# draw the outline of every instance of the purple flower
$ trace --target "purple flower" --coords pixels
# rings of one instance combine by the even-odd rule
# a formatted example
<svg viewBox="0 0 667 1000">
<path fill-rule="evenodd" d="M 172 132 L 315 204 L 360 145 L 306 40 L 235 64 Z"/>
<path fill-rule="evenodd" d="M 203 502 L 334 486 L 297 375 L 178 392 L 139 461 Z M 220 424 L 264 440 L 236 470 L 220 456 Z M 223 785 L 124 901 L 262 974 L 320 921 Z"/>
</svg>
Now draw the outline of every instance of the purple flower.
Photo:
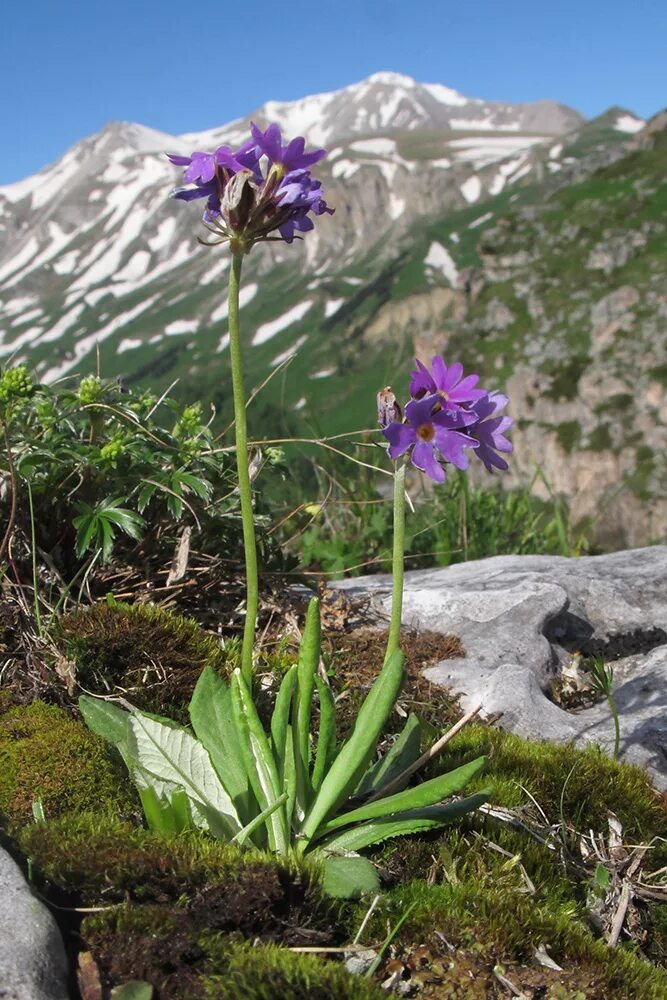
<svg viewBox="0 0 667 1000">
<path fill-rule="evenodd" d="M 280 166 L 284 174 L 299 169 L 306 169 L 323 159 L 326 154 L 326 150 L 318 149 L 308 153 L 304 153 L 305 141 L 303 137 L 296 137 L 285 146 L 282 145 L 282 137 L 280 127 L 276 124 L 270 124 L 264 133 L 255 124 L 251 122 L 251 132 L 257 149 L 268 158 L 271 167 Z"/>
<path fill-rule="evenodd" d="M 437 483 L 444 483 L 446 476 L 439 458 L 464 471 L 468 466 L 468 457 L 464 449 L 478 447 L 478 442 L 456 428 L 465 428 L 476 421 L 476 416 L 459 409 L 453 410 L 442 409 L 440 397 L 432 395 L 419 400 L 413 400 L 406 405 L 405 412 L 406 423 L 392 422 L 381 431 L 389 442 L 388 453 L 392 459 L 396 459 L 412 448 L 411 461 L 414 466 L 424 472 Z"/>
<path fill-rule="evenodd" d="M 448 368 L 442 356 L 437 356 L 432 359 L 432 374 L 422 362 L 416 361 L 417 368 L 411 373 L 410 392 L 412 397 L 416 399 L 422 398 L 426 395 L 437 394 L 441 400 L 454 405 L 454 409 L 462 405 L 471 403 L 481 398 L 486 394 L 485 390 L 475 388 L 480 376 L 472 374 L 462 379 L 463 371 L 463 366 L 457 362 Z"/>
<path fill-rule="evenodd" d="M 478 446 L 476 454 L 491 474 L 495 468 L 504 471 L 508 469 L 508 463 L 495 452 L 511 453 L 513 449 L 512 443 L 503 434 L 513 425 L 513 420 L 507 416 L 498 416 L 499 412 L 508 404 L 508 398 L 499 392 L 491 392 L 474 402 L 470 408 L 477 420 L 476 424 L 468 429 L 468 433 L 477 440 Z"/>
<path fill-rule="evenodd" d="M 326 154 L 324 149 L 305 153 L 305 140 L 299 136 L 283 147 L 281 132 L 277 125 L 270 125 L 264 133 L 252 124 L 252 138 L 234 152 L 229 146 L 221 146 L 212 153 L 195 152 L 191 156 L 169 155 L 170 162 L 185 167 L 184 182 L 190 186 L 176 189 L 172 196 L 185 201 L 206 198 L 203 222 L 215 238 L 209 245 L 230 241 L 236 249 L 249 250 L 255 242 L 282 239 L 290 244 L 297 234 L 310 231 L 314 224 L 309 215 L 334 214 L 323 198 L 321 183 L 311 176 L 309 168 Z M 260 162 L 265 155 L 270 165 L 265 177 L 262 172 Z"/>
</svg>

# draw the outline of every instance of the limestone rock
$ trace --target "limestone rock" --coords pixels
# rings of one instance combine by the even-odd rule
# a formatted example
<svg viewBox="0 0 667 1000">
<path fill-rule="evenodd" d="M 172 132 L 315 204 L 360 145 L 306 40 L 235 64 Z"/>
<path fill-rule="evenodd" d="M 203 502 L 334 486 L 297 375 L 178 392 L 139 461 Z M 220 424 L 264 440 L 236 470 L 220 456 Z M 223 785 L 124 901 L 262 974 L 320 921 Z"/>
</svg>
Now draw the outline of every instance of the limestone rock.
<svg viewBox="0 0 667 1000">
<path fill-rule="evenodd" d="M 614 692 L 621 723 L 621 760 L 646 766 L 656 787 L 667 788 L 667 545 L 591 557 L 501 556 L 439 569 L 407 572 L 404 601 L 404 622 L 459 636 L 467 656 L 443 661 L 424 672 L 428 679 L 461 695 L 464 709 L 480 703 L 484 715 L 503 713 L 499 724 L 522 736 L 559 742 L 596 743 L 611 751 L 614 739 L 613 722 L 604 699 L 582 711 L 565 711 L 547 697 L 553 683 L 575 650 L 587 656 L 600 656 L 614 669 Z M 352 593 L 371 593 L 380 613 L 389 611 L 392 581 L 387 575 L 344 581 L 337 585 Z"/>
<path fill-rule="evenodd" d="M 0 964 L 0 1000 L 67 1000 L 68 992 L 66 987 L 67 963 L 59 930 L 49 911 L 32 893 L 19 868 L 10 856 L 0 848 Z"/>
</svg>

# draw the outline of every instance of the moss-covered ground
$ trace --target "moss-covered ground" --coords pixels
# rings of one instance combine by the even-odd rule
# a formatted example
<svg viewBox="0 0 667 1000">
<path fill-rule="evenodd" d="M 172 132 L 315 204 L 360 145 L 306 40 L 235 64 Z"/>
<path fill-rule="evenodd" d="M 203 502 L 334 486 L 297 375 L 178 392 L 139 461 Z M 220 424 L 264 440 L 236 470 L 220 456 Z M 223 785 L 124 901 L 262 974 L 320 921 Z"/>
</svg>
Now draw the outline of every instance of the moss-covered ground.
<svg viewBox="0 0 667 1000">
<path fill-rule="evenodd" d="M 145 830 L 134 794 L 115 755 L 77 720 L 73 699 L 64 708 L 38 702 L 16 706 L 9 695 L 0 702 L 0 813 L 6 842 L 30 872 L 37 891 L 53 904 L 68 938 L 73 967 L 86 968 L 104 999 L 116 985 L 139 979 L 152 984 L 155 1000 L 209 998 L 284 1000 L 307 998 L 380 998 L 390 991 L 427 998 L 527 997 L 531 1000 L 660 1000 L 667 997 L 667 907 L 659 901 L 660 871 L 667 863 L 667 809 L 640 770 L 614 763 L 593 747 L 585 751 L 526 741 L 485 724 L 469 724 L 428 767 L 427 777 L 485 753 L 489 766 L 480 783 L 494 787 L 489 809 L 441 832 L 387 842 L 373 853 L 383 889 L 359 936 L 372 900 L 340 903 L 324 896 L 319 868 L 225 845 L 194 831 L 169 839 Z M 139 700 L 142 670 L 150 674 L 150 707 L 179 714 L 204 661 L 224 671 L 230 656 L 193 623 L 154 609 L 104 605 L 64 620 L 59 635 L 90 690 L 116 694 L 132 680 L 132 701 Z M 367 628 L 356 634 L 332 624 L 326 642 L 330 678 L 344 712 L 339 737 L 343 738 L 373 677 L 382 643 Z M 459 715 L 455 699 L 423 682 L 419 666 L 462 651 L 455 637 L 409 636 L 409 681 L 398 708 L 423 714 L 426 730 L 446 728 Z M 632 896 L 618 944 L 611 948 L 605 941 L 623 877 L 631 878 Z M 362 945 L 380 957 L 370 975 L 352 974 L 345 966 Z M 267 650 L 263 665 L 280 673 L 293 655 L 289 641 Z M 610 818 L 620 824 L 622 846 L 610 847 Z M 638 844 L 647 848 L 631 875 L 627 866 Z M 32 803 L 41 799 L 45 821 L 34 821 Z M 403 919 L 397 934 L 383 951 L 386 935 Z M 390 728 L 397 731 L 402 721 L 397 713 Z"/>
</svg>

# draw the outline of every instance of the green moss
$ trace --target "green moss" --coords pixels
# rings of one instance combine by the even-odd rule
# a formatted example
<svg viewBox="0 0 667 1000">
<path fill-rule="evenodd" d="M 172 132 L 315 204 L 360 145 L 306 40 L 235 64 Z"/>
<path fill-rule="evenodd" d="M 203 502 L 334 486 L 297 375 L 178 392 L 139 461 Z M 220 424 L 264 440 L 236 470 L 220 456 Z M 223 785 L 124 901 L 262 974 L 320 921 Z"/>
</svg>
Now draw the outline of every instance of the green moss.
<svg viewBox="0 0 667 1000">
<path fill-rule="evenodd" d="M 416 904 L 400 932 L 400 942 L 404 947 L 409 942 L 435 942 L 434 928 L 457 949 L 468 948 L 479 951 L 490 966 L 503 962 L 517 962 L 532 966 L 534 951 L 540 943 L 546 944 L 550 955 L 566 969 L 577 963 L 584 981 L 593 979 L 597 986 L 594 992 L 583 992 L 586 997 L 613 997 L 618 1000 L 641 997 L 645 1000 L 663 1000 L 667 990 L 667 973 L 648 964 L 632 951 L 621 948 L 611 951 L 603 941 L 595 938 L 579 917 L 575 903 L 549 900 L 548 905 L 534 898 L 525 888 L 510 892 L 506 885 L 481 884 L 452 878 L 450 884 L 429 885 L 420 880 L 390 892 L 373 921 L 371 932 L 380 937 L 387 922 L 395 923 L 411 904 Z M 475 992 L 455 994 L 474 997 L 484 995 Z"/>
<path fill-rule="evenodd" d="M 363 977 L 350 975 L 340 964 L 323 960 L 314 956 L 295 954 L 275 946 L 254 947 L 250 944 L 221 940 L 211 943 L 211 965 L 222 966 L 225 972 L 205 976 L 203 995 L 211 1000 L 272 1000 L 370 1000 L 379 1000 L 386 995 L 376 983 Z"/>
<path fill-rule="evenodd" d="M 605 830 L 607 811 L 612 810 L 622 822 L 626 837 L 633 843 L 647 842 L 654 836 L 667 837 L 667 811 L 643 769 L 614 761 L 596 747 L 576 748 L 529 740 L 479 724 L 469 725 L 450 745 L 450 753 L 437 763 L 437 771 L 449 770 L 481 754 L 487 755 L 489 761 L 486 773 L 477 783 L 493 786 L 492 801 L 507 807 L 526 805 L 528 800 L 527 790 L 544 810 L 551 822 L 558 823 L 561 814 L 579 830 Z"/>
<path fill-rule="evenodd" d="M 558 441 L 560 445 L 566 453 L 570 453 L 579 446 L 581 439 L 581 427 L 578 421 L 573 420 L 558 424 L 555 429 Z"/>
<path fill-rule="evenodd" d="M 203 833 L 191 832 L 174 838 L 163 837 L 118 818 L 89 813 L 66 817 L 41 825 L 32 825 L 19 833 L 18 842 L 21 852 L 32 858 L 35 868 L 51 883 L 65 890 L 78 893 L 88 902 L 128 897 L 139 900 L 166 898 L 175 899 L 186 891 L 194 891 L 199 887 L 241 877 L 245 868 L 279 871 L 286 881 L 299 882 L 305 893 L 304 871 L 310 872 L 307 881 L 310 887 L 319 882 L 317 869 L 297 866 L 290 862 L 257 852 L 252 852 L 218 841 Z"/>
<path fill-rule="evenodd" d="M 600 451 L 611 449 L 613 445 L 610 431 L 608 425 L 599 425 L 590 433 L 588 441 L 588 446 L 591 450 Z"/>
<path fill-rule="evenodd" d="M 63 617 L 59 625 L 57 641 L 67 656 L 75 662 L 77 681 L 87 690 L 103 693 L 116 689 L 139 708 L 169 715 L 180 721 L 186 721 L 186 707 L 197 679 L 204 666 L 208 664 L 221 671 L 225 671 L 226 657 L 217 640 L 194 621 L 149 604 L 129 605 L 115 602 L 96 604 Z"/>
<path fill-rule="evenodd" d="M 650 377 L 655 379 L 660 382 L 663 386 L 667 386 L 667 364 L 663 364 L 648 369 L 647 373 Z"/>
<path fill-rule="evenodd" d="M 127 815 L 138 807 L 138 801 L 120 760 L 115 758 L 107 743 L 93 733 L 84 725 L 68 716 L 63 709 L 37 701 L 29 705 L 12 708 L 0 717 L 0 812 L 7 816 L 10 828 L 32 820 L 32 803 L 41 798 L 46 818 L 50 822 L 64 816 L 74 816 L 86 811 L 106 812 L 112 810 Z"/>
<path fill-rule="evenodd" d="M 553 364 L 545 366 L 543 370 L 551 376 L 551 384 L 545 391 L 544 395 L 553 400 L 572 399 L 577 397 L 579 380 L 589 363 L 588 356 L 576 355 L 558 365 Z"/>
<path fill-rule="evenodd" d="M 80 932 L 109 983 L 118 984 L 133 978 L 140 978 L 149 982 L 159 991 L 160 1000 L 210 997 L 237 1000 L 242 997 L 252 1000 L 288 1000 L 302 998 L 378 1000 L 383 995 L 371 981 L 351 977 L 338 962 L 328 962 L 314 956 L 298 955 L 283 947 L 255 938 L 252 943 L 229 937 L 212 926 L 200 926 L 190 905 L 166 912 L 164 907 L 123 905 L 116 910 L 86 919 Z M 304 939 L 308 939 L 308 928 L 304 928 Z"/>
</svg>

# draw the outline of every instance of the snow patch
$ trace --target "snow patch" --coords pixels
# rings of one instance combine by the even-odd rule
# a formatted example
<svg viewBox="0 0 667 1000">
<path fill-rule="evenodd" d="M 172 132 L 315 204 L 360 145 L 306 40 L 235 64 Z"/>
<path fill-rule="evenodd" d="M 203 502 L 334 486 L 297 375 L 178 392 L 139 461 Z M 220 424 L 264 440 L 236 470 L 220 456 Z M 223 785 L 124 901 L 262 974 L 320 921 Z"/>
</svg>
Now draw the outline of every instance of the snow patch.
<svg viewBox="0 0 667 1000">
<path fill-rule="evenodd" d="M 247 304 L 256 296 L 258 286 L 255 282 L 241 288 L 239 296 L 239 308 L 243 308 Z M 228 305 L 227 301 L 223 301 L 219 307 L 211 315 L 209 321 L 215 323 L 226 318 L 228 314 Z"/>
<path fill-rule="evenodd" d="M 271 339 L 280 332 L 303 318 L 312 306 L 313 300 L 308 300 L 298 304 L 274 320 L 264 324 L 257 328 L 251 342 L 254 347 L 260 345 Z"/>
<path fill-rule="evenodd" d="M 641 130 L 645 126 L 645 121 L 629 114 L 625 114 L 617 117 L 613 127 L 616 130 L 626 133 L 633 134 Z"/>
<path fill-rule="evenodd" d="M 356 152 L 371 154 L 381 156 L 392 155 L 396 149 L 396 144 L 394 140 L 383 137 L 373 138 L 355 141 L 351 143 L 350 148 Z"/>
<path fill-rule="evenodd" d="M 336 178 L 349 179 L 360 169 L 360 163 L 355 163 L 347 159 L 342 159 L 334 163 L 331 169 L 332 177 Z"/>
<path fill-rule="evenodd" d="M 146 272 L 150 261 L 150 254 L 146 250 L 141 250 L 134 253 L 125 266 L 114 274 L 114 281 L 135 281 L 142 277 Z"/>
<path fill-rule="evenodd" d="M 230 256 L 222 256 L 201 276 L 199 283 L 202 285 L 207 285 L 211 283 L 225 272 L 230 266 Z"/>
<path fill-rule="evenodd" d="M 139 338 L 133 338 L 127 337 L 121 339 L 116 350 L 117 354 L 121 354 L 127 351 L 136 349 L 142 345 L 143 341 Z"/>
<path fill-rule="evenodd" d="M 42 308 L 35 308 L 23 313 L 11 322 L 12 328 L 16 328 L 34 320 L 42 316 Z"/>
<path fill-rule="evenodd" d="M 424 260 L 425 265 L 441 272 L 453 287 L 458 279 L 459 272 L 453 259 L 445 247 L 437 241 L 431 243 L 428 253 Z"/>
<path fill-rule="evenodd" d="M 176 219 L 172 216 L 161 221 L 155 235 L 147 240 L 147 244 L 151 251 L 155 253 L 168 246 L 176 230 Z"/>
<path fill-rule="evenodd" d="M 308 338 L 308 336 L 304 334 L 298 338 L 296 342 L 292 346 L 275 357 L 270 363 L 271 367 L 276 367 L 293 357 Z"/>
<path fill-rule="evenodd" d="M 39 244 L 35 236 L 31 236 L 20 251 L 11 257 L 9 261 L 0 268 L 0 282 L 17 271 L 33 258 L 39 248 Z"/>
<path fill-rule="evenodd" d="M 424 84 L 423 87 L 434 99 L 443 104 L 453 106 L 461 106 L 469 103 L 469 99 L 465 97 L 456 91 L 441 84 Z"/>
<path fill-rule="evenodd" d="M 392 192 L 390 192 L 389 201 L 387 212 L 391 219 L 396 220 L 403 214 L 406 204 L 405 200 L 398 197 Z"/>
<path fill-rule="evenodd" d="M 325 305 L 325 318 L 328 318 L 336 313 L 341 306 L 345 302 L 345 298 L 339 298 L 337 299 L 328 300 Z"/>
<path fill-rule="evenodd" d="M 473 203 L 479 199 L 481 192 L 481 183 L 478 177 L 473 176 L 463 183 L 460 189 L 465 199 L 469 203 Z"/>
<path fill-rule="evenodd" d="M 493 212 L 488 212 L 477 218 L 470 223 L 468 227 L 469 229 L 478 227 L 493 218 Z"/>
<path fill-rule="evenodd" d="M 44 373 L 42 377 L 45 382 L 56 380 L 77 366 L 81 360 L 95 345 L 104 341 L 117 330 L 127 325 L 152 306 L 158 296 L 154 295 L 143 301 L 130 310 L 114 318 L 105 326 L 91 334 L 80 339 L 76 344 L 74 350 L 74 356 Z"/>
<path fill-rule="evenodd" d="M 54 262 L 53 267 L 54 272 L 59 275 L 71 274 L 74 270 L 80 251 L 78 250 L 72 250 L 60 256 L 57 261 Z"/>
<path fill-rule="evenodd" d="M 167 325 L 164 330 L 165 334 L 169 336 L 186 334 L 196 332 L 199 326 L 199 321 L 195 320 L 175 320 Z"/>
<path fill-rule="evenodd" d="M 57 340 L 71 327 L 75 324 L 83 311 L 85 307 L 85 303 L 79 303 L 66 313 L 51 327 L 46 329 L 48 330 L 41 339 L 41 342 L 51 342 Z"/>
</svg>

